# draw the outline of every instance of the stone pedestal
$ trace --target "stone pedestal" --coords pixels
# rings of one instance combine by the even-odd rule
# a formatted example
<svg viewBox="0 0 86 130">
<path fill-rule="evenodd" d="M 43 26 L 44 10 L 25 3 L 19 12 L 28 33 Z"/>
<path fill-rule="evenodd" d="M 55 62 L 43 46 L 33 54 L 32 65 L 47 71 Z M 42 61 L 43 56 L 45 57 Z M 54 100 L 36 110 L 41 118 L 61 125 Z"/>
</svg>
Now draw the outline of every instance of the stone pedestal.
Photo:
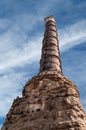
<svg viewBox="0 0 86 130">
<path fill-rule="evenodd" d="M 24 97 L 15 99 L 9 112 L 7 115 L 6 121 L 5 122 L 1 130 L 86 130 L 86 116 L 83 109 L 79 99 L 79 93 L 75 84 L 68 79 L 64 77 L 61 73 L 55 74 L 55 72 L 46 71 L 46 72 L 41 73 L 37 76 L 31 79 L 25 86 L 23 90 L 23 96 Z"/>
</svg>

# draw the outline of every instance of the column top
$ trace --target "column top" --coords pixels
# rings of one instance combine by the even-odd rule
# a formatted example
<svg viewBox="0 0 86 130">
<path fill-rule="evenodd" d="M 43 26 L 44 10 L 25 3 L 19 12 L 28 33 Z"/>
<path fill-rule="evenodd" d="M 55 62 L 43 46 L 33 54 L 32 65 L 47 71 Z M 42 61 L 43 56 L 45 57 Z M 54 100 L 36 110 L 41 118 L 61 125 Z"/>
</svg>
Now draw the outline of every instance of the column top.
<svg viewBox="0 0 86 130">
<path fill-rule="evenodd" d="M 51 21 L 55 22 L 55 20 L 53 16 L 51 16 L 53 15 L 49 16 L 45 18 L 44 19 L 44 20 L 46 23 L 51 20 Z"/>
</svg>

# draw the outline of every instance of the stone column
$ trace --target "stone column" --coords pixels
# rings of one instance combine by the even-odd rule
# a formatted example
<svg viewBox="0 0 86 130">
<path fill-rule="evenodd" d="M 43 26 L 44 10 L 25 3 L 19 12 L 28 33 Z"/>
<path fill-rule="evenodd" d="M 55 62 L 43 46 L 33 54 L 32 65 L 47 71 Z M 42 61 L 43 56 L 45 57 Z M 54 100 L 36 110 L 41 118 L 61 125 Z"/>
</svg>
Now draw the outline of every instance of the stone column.
<svg viewBox="0 0 86 130">
<path fill-rule="evenodd" d="M 47 17 L 43 20 L 45 20 L 45 30 L 42 48 L 42 53 L 40 63 L 40 72 L 47 70 L 49 71 L 53 71 L 62 72 L 61 62 L 60 57 L 59 44 L 57 32 L 55 19 L 54 18 L 53 16 L 48 16 L 50 17 Z"/>
</svg>

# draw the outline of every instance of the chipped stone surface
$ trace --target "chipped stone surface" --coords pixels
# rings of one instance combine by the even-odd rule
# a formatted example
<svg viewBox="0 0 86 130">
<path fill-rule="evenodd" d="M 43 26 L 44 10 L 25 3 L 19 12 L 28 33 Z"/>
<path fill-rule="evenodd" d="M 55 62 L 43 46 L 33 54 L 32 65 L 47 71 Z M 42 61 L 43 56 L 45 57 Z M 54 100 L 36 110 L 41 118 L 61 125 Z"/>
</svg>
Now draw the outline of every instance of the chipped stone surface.
<svg viewBox="0 0 86 130">
<path fill-rule="evenodd" d="M 25 86 L 23 90 L 23 96 L 24 97 L 15 99 L 5 121 L 5 122 L 1 130 L 86 130 L 86 116 L 82 106 L 79 99 L 79 93 L 75 84 L 66 78 L 61 74 L 49 74 L 43 75 L 40 73 L 39 75 L 31 79 Z"/>
</svg>

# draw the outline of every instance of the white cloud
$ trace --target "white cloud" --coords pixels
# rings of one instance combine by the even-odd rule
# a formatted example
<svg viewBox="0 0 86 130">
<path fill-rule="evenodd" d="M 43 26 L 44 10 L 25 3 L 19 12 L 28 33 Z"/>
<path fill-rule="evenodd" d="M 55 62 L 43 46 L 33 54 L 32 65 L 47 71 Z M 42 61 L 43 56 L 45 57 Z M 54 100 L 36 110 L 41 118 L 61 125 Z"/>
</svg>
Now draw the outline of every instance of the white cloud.
<svg viewBox="0 0 86 130">
<path fill-rule="evenodd" d="M 81 44 L 81 43 L 86 41 L 86 30 L 85 26 L 86 24 L 86 20 L 82 20 L 84 21 L 80 21 L 72 25 L 66 27 L 60 30 L 59 31 L 59 38 L 61 51 L 65 51 L 72 47 L 76 45 Z"/>
<path fill-rule="evenodd" d="M 28 36 L 27 36 L 25 31 L 21 31 L 24 30 L 25 30 L 25 28 L 23 29 L 19 26 L 21 25 L 17 26 L 19 25 L 15 23 L 15 24 L 13 23 L 10 27 L 4 34 L 0 36 L 0 67 L 1 73 L 6 70 L 6 71 L 10 68 L 20 66 L 30 62 L 31 63 L 34 57 L 34 59 L 38 59 L 38 58 L 40 55 L 40 51 L 39 51 L 41 47 L 41 44 L 40 44 L 42 40 L 42 36 L 41 38 L 40 35 L 38 35 L 34 37 L 32 37 L 32 39 Z M 32 29 L 33 28 L 33 24 L 30 28 Z"/>
<path fill-rule="evenodd" d="M 15 47 L 8 50 L 10 51 L 7 50 L 4 54 L 2 54 L 0 59 L 1 61 L 0 68 L 1 70 L 6 69 L 13 67 L 17 67 L 23 65 L 27 63 L 30 63 L 34 61 L 35 59 L 38 60 L 40 56 L 41 38 L 37 38 L 39 39 L 33 39 L 36 41 L 31 41 L 26 43 L 25 45 L 25 42 L 23 48 L 19 48 Z"/>
</svg>

